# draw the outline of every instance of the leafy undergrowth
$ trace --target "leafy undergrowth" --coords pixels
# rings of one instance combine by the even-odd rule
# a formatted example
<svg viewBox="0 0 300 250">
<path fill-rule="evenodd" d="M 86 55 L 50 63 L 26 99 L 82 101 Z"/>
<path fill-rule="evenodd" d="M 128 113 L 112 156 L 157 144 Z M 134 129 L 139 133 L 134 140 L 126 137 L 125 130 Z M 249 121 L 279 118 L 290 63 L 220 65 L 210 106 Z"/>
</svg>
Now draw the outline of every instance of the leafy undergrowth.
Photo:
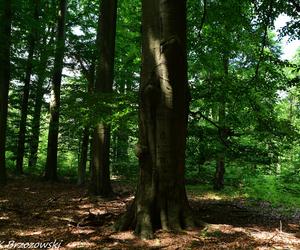
<svg viewBox="0 0 300 250">
<path fill-rule="evenodd" d="M 245 198 L 237 195 L 235 197 L 223 194 L 196 191 L 189 187 L 189 193 L 190 203 L 197 217 L 206 223 L 205 228 L 197 228 L 193 230 L 176 233 L 157 231 L 153 240 L 141 241 L 130 231 L 117 233 L 112 230 L 112 225 L 119 215 L 125 211 L 127 205 L 133 198 L 133 188 L 127 184 L 114 183 L 114 189 L 118 195 L 114 198 L 109 200 L 88 196 L 86 188 L 66 183 L 51 184 L 37 181 L 33 182 L 22 178 L 11 181 L 5 188 L 0 190 L 0 247 L 6 249 L 8 241 L 14 241 L 18 243 L 35 242 L 48 242 L 52 241 L 61 242 L 60 249 L 299 249 L 300 244 L 299 219 L 296 215 L 283 215 L 278 208 L 273 208 L 269 203 L 263 202 L 249 204 Z"/>
</svg>

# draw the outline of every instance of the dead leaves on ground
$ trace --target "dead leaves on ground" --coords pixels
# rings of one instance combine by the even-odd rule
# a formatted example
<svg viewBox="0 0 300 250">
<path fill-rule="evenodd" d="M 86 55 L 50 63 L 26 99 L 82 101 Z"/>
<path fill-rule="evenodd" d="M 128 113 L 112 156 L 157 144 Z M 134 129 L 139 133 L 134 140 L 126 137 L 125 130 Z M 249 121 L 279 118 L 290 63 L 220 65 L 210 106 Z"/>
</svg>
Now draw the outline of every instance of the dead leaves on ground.
<svg viewBox="0 0 300 250">
<path fill-rule="evenodd" d="M 300 230 L 299 221 L 294 218 L 282 217 L 282 226 L 281 231 L 278 217 L 269 214 L 259 213 L 252 207 L 248 207 L 241 201 L 204 200 L 200 197 L 191 196 L 191 204 L 197 216 L 207 224 L 205 228 L 176 233 L 157 231 L 153 240 L 143 241 L 134 236 L 132 232 L 114 232 L 112 226 L 117 217 L 126 210 L 126 205 L 133 199 L 131 186 L 115 183 L 114 188 L 122 195 L 109 200 L 88 196 L 85 188 L 66 183 L 53 184 L 41 182 L 31 182 L 26 179 L 18 179 L 0 191 L 0 242 L 13 240 L 17 242 L 47 242 L 53 240 L 62 241 L 61 249 L 201 249 L 300 249 Z"/>
</svg>

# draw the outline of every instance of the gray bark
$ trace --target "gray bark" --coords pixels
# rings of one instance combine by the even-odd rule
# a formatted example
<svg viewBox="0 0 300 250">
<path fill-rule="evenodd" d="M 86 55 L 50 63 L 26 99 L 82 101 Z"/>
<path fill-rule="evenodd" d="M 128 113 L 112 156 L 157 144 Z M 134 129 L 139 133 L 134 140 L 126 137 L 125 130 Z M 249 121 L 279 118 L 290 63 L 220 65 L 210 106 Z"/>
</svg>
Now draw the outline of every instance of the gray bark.
<svg viewBox="0 0 300 250">
<path fill-rule="evenodd" d="M 59 122 L 60 100 L 60 95 L 62 75 L 64 53 L 65 47 L 65 27 L 67 7 L 67 0 L 59 0 L 59 8 L 57 28 L 56 49 L 55 54 L 53 76 L 51 86 L 50 116 L 49 130 L 48 134 L 48 138 L 47 157 L 45 171 L 45 180 L 56 181 L 57 179 L 57 154 L 58 144 Z"/>
<path fill-rule="evenodd" d="M 186 1 L 178 0 L 171 1 L 159 0 L 142 0 L 142 24 L 143 28 L 142 51 L 142 65 L 140 94 L 139 131 L 139 143 L 137 147 L 137 155 L 139 159 L 140 173 L 139 181 L 134 202 L 127 212 L 116 224 L 116 230 L 125 230 L 132 227 L 141 238 L 151 238 L 155 229 L 160 228 L 167 230 L 179 230 L 195 225 L 188 202 L 184 182 L 185 152 L 187 129 L 187 122 L 189 102 L 189 91 L 187 77 L 186 39 Z"/>
<path fill-rule="evenodd" d="M 108 93 L 112 92 L 114 73 L 115 38 L 116 32 L 117 1 L 118 0 L 102 0 L 100 6 L 97 40 L 97 64 L 96 69 L 95 90 L 94 88 L 95 93 Z M 96 125 L 93 135 L 93 140 L 91 182 L 90 191 L 96 195 L 109 196 L 112 194 L 112 190 L 110 180 L 110 171 L 109 167 L 110 155 L 109 153 L 110 149 L 110 126 L 104 123 L 100 123 Z"/>
</svg>

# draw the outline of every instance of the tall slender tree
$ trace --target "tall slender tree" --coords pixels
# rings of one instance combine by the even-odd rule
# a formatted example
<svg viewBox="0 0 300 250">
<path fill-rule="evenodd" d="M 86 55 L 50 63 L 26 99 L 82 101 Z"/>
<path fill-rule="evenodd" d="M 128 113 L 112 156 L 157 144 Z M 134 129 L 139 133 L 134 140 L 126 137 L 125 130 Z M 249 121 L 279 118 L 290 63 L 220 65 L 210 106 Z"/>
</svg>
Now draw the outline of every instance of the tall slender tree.
<svg viewBox="0 0 300 250">
<path fill-rule="evenodd" d="M 221 87 L 222 88 L 219 102 L 218 119 L 218 129 L 219 145 L 219 149 L 217 153 L 215 178 L 214 181 L 214 189 L 219 190 L 223 189 L 224 187 L 225 162 L 226 158 L 226 141 L 228 138 L 226 126 L 226 99 L 228 86 L 227 81 L 228 83 L 229 65 L 229 60 L 228 53 L 224 53 L 223 58 L 224 76 L 222 80 Z"/>
<path fill-rule="evenodd" d="M 32 131 L 30 139 L 30 151 L 28 165 L 29 169 L 32 170 L 36 167 L 38 156 L 38 151 L 40 131 L 40 122 L 42 106 L 43 102 L 43 98 L 45 91 L 44 87 L 44 83 L 47 77 L 47 67 L 49 63 L 49 47 L 51 48 L 54 38 L 54 29 L 50 33 L 50 39 L 46 33 L 41 42 L 41 47 L 39 51 L 40 56 L 39 59 L 39 63 L 37 66 L 38 78 L 34 88 L 35 92 L 34 105 L 33 115 L 31 125 L 31 129 Z M 49 41 L 47 42 L 48 37 Z"/>
<path fill-rule="evenodd" d="M 142 65 L 140 95 L 139 130 L 139 143 L 137 147 L 137 154 L 139 159 L 140 173 L 138 186 L 134 202 L 127 212 L 116 225 L 116 229 L 121 230 L 133 227 L 136 233 L 143 238 L 151 238 L 155 229 L 160 227 L 165 230 L 179 230 L 186 227 L 193 226 L 194 222 L 187 199 L 184 181 L 185 157 L 185 149 L 187 130 L 187 122 L 189 103 L 189 91 L 187 77 L 186 32 L 186 1 L 178 0 L 171 1 L 159 0 L 142 0 Z"/>
<path fill-rule="evenodd" d="M 23 174 L 23 161 L 25 150 L 26 123 L 27 122 L 28 108 L 29 97 L 31 77 L 33 72 L 33 62 L 37 39 L 38 39 L 39 28 L 38 27 L 39 23 L 40 9 L 40 0 L 34 0 L 33 6 L 33 25 L 31 22 L 31 29 L 29 33 L 28 44 L 28 52 L 27 63 L 25 73 L 23 92 L 21 107 L 21 117 L 19 129 L 16 165 L 16 170 L 17 174 Z"/>
<path fill-rule="evenodd" d="M 60 95 L 62 75 L 64 53 L 65 47 L 65 28 L 67 9 L 67 0 L 59 0 L 59 7 L 57 25 L 56 49 L 55 53 L 54 66 L 51 87 L 50 115 L 50 119 L 48 135 L 48 140 L 47 157 L 45 171 L 45 179 L 48 180 L 55 181 L 57 178 L 57 154 L 58 144 L 59 122 L 60 100 Z"/>
<path fill-rule="evenodd" d="M 7 120 L 8 106 L 8 96 L 10 77 L 10 57 L 11 35 L 12 9 L 12 4 L 11 0 L 0 1 L 0 64 L 0 185 L 4 185 L 6 182 L 6 168 L 5 155 L 6 133 Z"/>
<path fill-rule="evenodd" d="M 115 38 L 116 30 L 117 0 L 102 0 L 100 4 L 100 8 L 97 37 L 97 62 L 96 66 L 95 93 L 108 93 L 112 92 L 114 73 Z M 110 180 L 110 171 L 109 167 L 110 155 L 109 153 L 110 149 L 110 126 L 102 122 L 96 125 L 93 136 L 92 163 L 92 169 L 91 184 L 90 188 L 92 193 L 103 196 L 107 196 L 111 195 L 112 191 Z"/>
</svg>

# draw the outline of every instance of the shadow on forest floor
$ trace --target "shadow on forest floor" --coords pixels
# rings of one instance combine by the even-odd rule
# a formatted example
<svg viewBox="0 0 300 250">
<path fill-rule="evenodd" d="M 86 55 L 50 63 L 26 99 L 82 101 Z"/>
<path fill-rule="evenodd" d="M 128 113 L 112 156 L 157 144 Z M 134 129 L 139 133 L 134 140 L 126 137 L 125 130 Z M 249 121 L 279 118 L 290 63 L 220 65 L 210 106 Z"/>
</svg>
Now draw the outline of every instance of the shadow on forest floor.
<svg viewBox="0 0 300 250">
<path fill-rule="evenodd" d="M 112 225 L 118 216 L 125 211 L 127 205 L 133 198 L 132 193 L 133 189 L 129 185 L 114 183 L 114 189 L 120 195 L 113 199 L 107 200 L 96 197 L 88 196 L 86 188 L 64 183 L 53 184 L 42 182 L 31 182 L 23 178 L 11 181 L 4 189 L 0 190 L 0 248 L 7 249 L 7 244 L 11 241 L 18 243 L 31 243 L 56 241 L 56 247 L 61 242 L 60 249 L 300 249 L 300 233 L 299 218 L 280 215 L 272 210 L 264 203 L 248 206 L 245 200 L 239 199 L 229 201 L 223 200 L 204 199 L 194 194 L 189 194 L 191 204 L 197 216 L 207 224 L 204 229 L 197 228 L 193 230 L 176 233 L 157 231 L 153 240 L 142 241 L 135 237 L 131 231 L 116 233 L 112 231 Z"/>
</svg>

